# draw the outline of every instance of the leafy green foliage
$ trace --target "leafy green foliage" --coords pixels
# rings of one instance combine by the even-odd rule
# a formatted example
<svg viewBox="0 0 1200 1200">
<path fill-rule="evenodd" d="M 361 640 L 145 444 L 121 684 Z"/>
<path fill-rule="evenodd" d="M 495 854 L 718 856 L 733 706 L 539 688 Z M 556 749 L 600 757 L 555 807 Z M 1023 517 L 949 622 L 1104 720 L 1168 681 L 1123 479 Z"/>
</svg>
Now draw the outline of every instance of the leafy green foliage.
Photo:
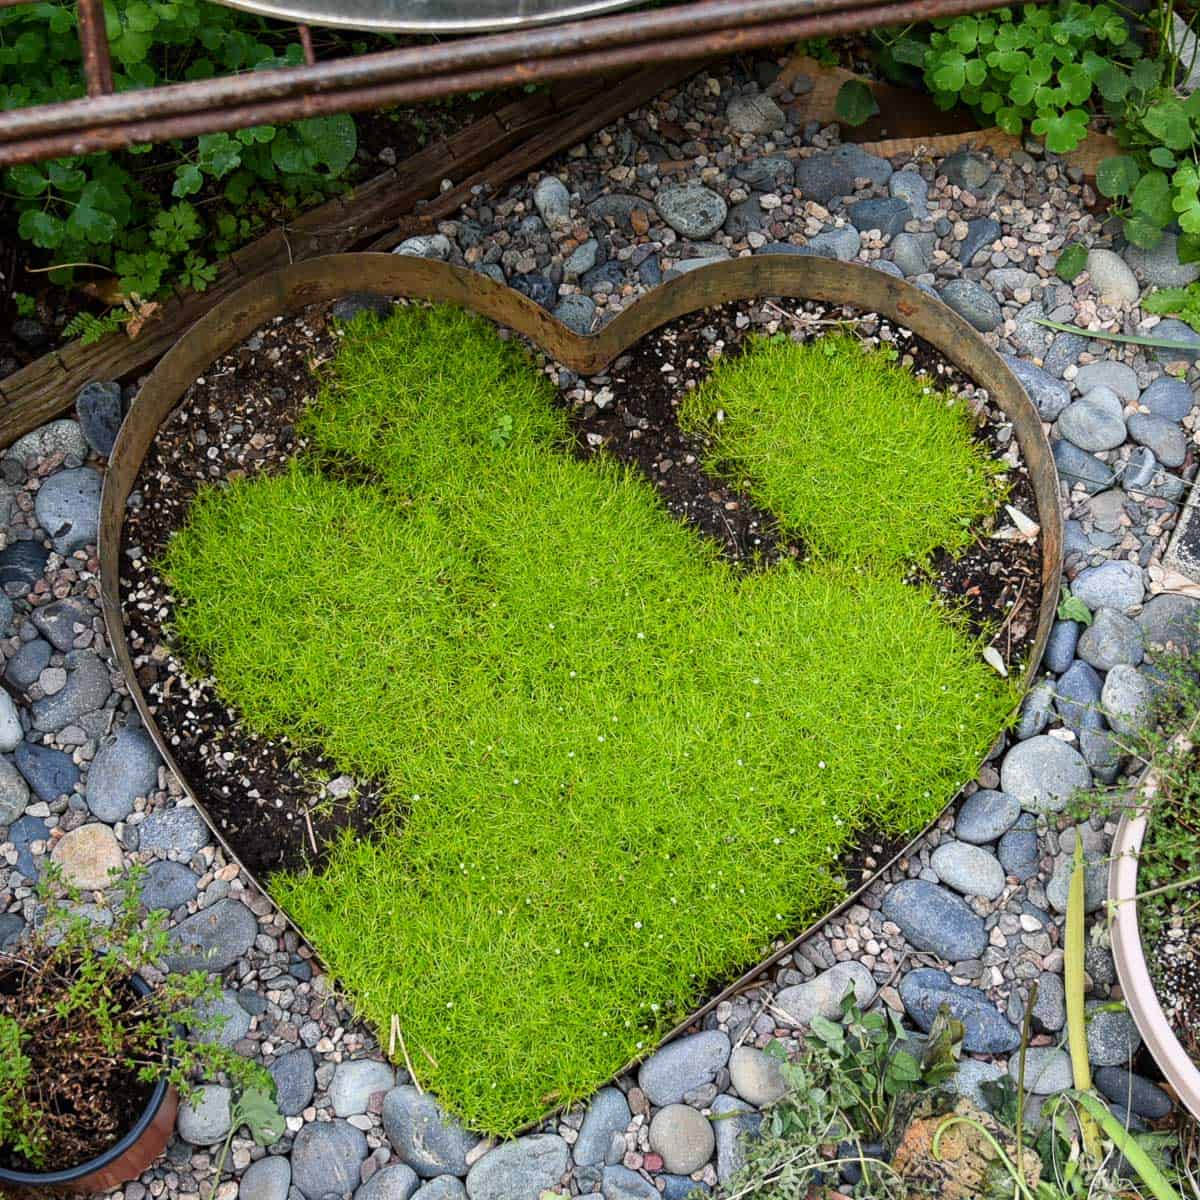
<svg viewBox="0 0 1200 1200">
<path fill-rule="evenodd" d="M 129 313 L 121 309 L 113 309 L 100 316 L 85 310 L 76 313 L 64 327 L 62 333 L 64 338 L 78 338 L 86 345 L 95 344 L 109 334 L 116 332 L 129 319 Z"/>
<path fill-rule="evenodd" d="M 927 588 L 905 584 L 906 563 L 875 571 L 827 524 L 844 557 L 750 571 L 727 562 L 714 542 L 670 516 L 644 475 L 601 457 L 581 461 L 550 383 L 485 322 L 453 309 L 404 306 L 383 325 L 364 315 L 351 324 L 319 397 L 300 419 L 308 450 L 281 474 L 204 491 L 162 564 L 178 598 L 176 643 L 254 728 L 324 749 L 341 771 L 387 783 L 375 836 L 339 840 L 323 868 L 274 878 L 270 887 L 315 942 L 365 1018 L 384 1031 L 396 1013 L 420 1078 L 475 1128 L 508 1134 L 554 1103 L 586 1095 L 695 1005 L 707 982 L 755 960 L 774 934 L 802 926 L 844 893 L 837 855 L 858 829 L 915 829 L 974 768 L 1010 711 L 1015 693 L 982 662 L 978 644 Z M 917 545 L 973 519 L 978 490 L 945 513 L 930 485 L 942 457 L 964 451 L 986 461 L 960 417 L 947 419 L 956 441 L 927 438 L 924 414 L 902 405 L 886 410 L 920 449 L 920 467 L 902 479 L 910 531 L 923 520 L 937 528 Z M 839 421 L 859 431 L 855 454 L 872 438 L 887 391 L 856 387 L 853 407 L 838 396 Z M 882 518 L 861 506 L 886 489 L 869 486 L 847 494 L 837 510 L 854 527 Z M 811 456 L 788 464 L 828 479 L 847 465 L 817 439 Z M 804 389 L 831 361 L 815 355 L 789 381 Z M 916 387 L 901 368 L 890 367 L 895 387 Z M 763 472 L 776 471 L 783 446 L 764 457 Z M 347 481 L 348 461 L 376 484 Z"/>
<path fill-rule="evenodd" d="M 353 118 L 344 114 L 308 119 L 285 127 L 263 126 L 173 141 L 165 148 L 68 158 L 4 168 L 3 183 L 19 237 L 46 253 L 50 263 L 90 263 L 114 269 L 124 295 L 147 298 L 176 285 L 202 290 L 216 277 L 211 255 L 230 249 L 231 233 L 243 241 L 269 212 L 327 193 L 350 168 L 358 145 Z M 118 91 L 302 61 L 299 43 L 284 43 L 262 20 L 210 2 L 168 3 L 158 0 L 106 0 L 105 13 Z M 84 95 L 74 5 L 46 2 L 0 9 L 0 109 L 73 99 Z M 69 283 L 75 268 L 65 266 L 51 277 Z M 204 196 L 203 214 L 186 198 Z"/>
<path fill-rule="evenodd" d="M 789 1062 L 782 1043 L 771 1042 L 764 1051 L 776 1058 L 788 1092 L 764 1112 L 759 1137 L 743 1139 L 744 1166 L 725 1184 L 722 1195 L 769 1200 L 808 1200 L 816 1184 L 836 1172 L 839 1162 L 831 1147 L 853 1147 L 847 1158 L 858 1163 L 863 1177 L 852 1194 L 873 1200 L 902 1200 L 910 1194 L 885 1163 L 863 1152 L 863 1144 L 881 1143 L 893 1147 L 910 1113 L 922 1104 L 938 1104 L 941 1085 L 955 1073 L 964 1027 L 940 1011 L 928 1039 L 916 1039 L 907 1034 L 896 1015 L 885 1008 L 862 1014 L 851 995 L 845 999 L 840 1023 L 816 1016 L 797 1058 Z"/>
<path fill-rule="evenodd" d="M 1143 58 L 1129 70 L 1115 110 L 1114 129 L 1124 152 L 1101 162 L 1097 172 L 1097 188 L 1121 218 L 1126 238 L 1137 247 L 1150 248 L 1158 244 L 1164 229 L 1176 222 L 1182 232 L 1178 244 L 1180 260 L 1188 262 L 1200 255 L 1200 175 L 1197 152 L 1200 141 L 1200 92 L 1184 97 L 1175 92 L 1169 60 Z"/>
<path fill-rule="evenodd" d="M 262 1067 L 214 1042 L 193 1043 L 181 1034 L 184 1024 L 205 1032 L 221 1026 L 223 1015 L 199 1015 L 197 1005 L 208 1005 L 220 995 L 216 981 L 204 973 L 171 974 L 151 993 L 137 998 L 128 986 L 132 974 L 157 970 L 169 947 L 165 910 L 144 914 L 140 902 L 145 869 L 137 866 L 112 883 L 109 892 L 112 925 L 101 927 L 82 913 L 80 892 L 62 884 L 60 872 L 50 864 L 39 884 L 39 898 L 48 911 L 40 924 L 25 933 L 15 952 L 0 952 L 0 967 L 18 986 L 0 993 L 0 1143 L 36 1168 L 78 1163 L 84 1116 L 110 1115 L 101 1072 L 119 1067 L 150 1083 L 166 1077 L 187 1098 L 194 1092 L 197 1076 L 223 1074 L 241 1092 L 273 1096 L 274 1083 Z M 265 1105 L 256 1099 L 247 1117 L 266 1130 Z M 78 1093 L 74 1082 L 90 1073 L 96 1084 L 96 1095 Z"/>
<path fill-rule="evenodd" d="M 935 22 L 923 63 L 925 82 L 938 104 L 947 109 L 960 102 L 971 106 L 983 118 L 1015 136 L 1031 129 L 1055 153 L 1075 150 L 1087 132 L 1088 105 L 1096 92 L 1117 94 L 1127 85 L 1127 61 L 1132 57 L 1128 27 L 1117 9 L 1106 4 L 1087 4 L 1076 1 L 1062 6 L 1027 5 Z"/>
<path fill-rule="evenodd" d="M 1141 304 L 1144 311 L 1156 314 L 1174 316 L 1184 321 L 1200 333 L 1200 285 L 1194 283 L 1185 287 L 1164 288 L 1158 289 L 1142 299 Z"/>
<path fill-rule="evenodd" d="M 13 304 L 19 316 L 27 318 L 34 316 L 37 308 L 34 296 L 16 290 L 12 295 Z"/>
<path fill-rule="evenodd" d="M 869 86 L 861 80 L 847 80 L 840 88 L 835 99 L 835 112 L 839 120 L 855 127 L 860 126 L 880 111 L 877 99 Z"/>
<path fill-rule="evenodd" d="M 1068 588 L 1064 585 L 1061 590 L 1057 614 L 1058 619 L 1066 621 L 1075 621 L 1086 627 L 1090 625 L 1094 618 L 1092 613 L 1084 601 L 1072 594 Z"/>
<path fill-rule="evenodd" d="M 1064 248 L 1055 265 L 1055 273 L 1066 282 L 1071 282 L 1085 269 L 1088 251 L 1086 247 L 1079 243 L 1072 243 Z"/>
</svg>

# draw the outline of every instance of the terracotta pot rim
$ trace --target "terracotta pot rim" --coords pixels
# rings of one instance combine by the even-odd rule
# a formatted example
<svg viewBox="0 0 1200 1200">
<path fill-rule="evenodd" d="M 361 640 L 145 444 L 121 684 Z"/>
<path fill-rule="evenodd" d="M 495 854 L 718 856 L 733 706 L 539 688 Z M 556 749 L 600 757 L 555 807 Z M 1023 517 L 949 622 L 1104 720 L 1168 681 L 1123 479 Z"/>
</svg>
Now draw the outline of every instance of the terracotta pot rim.
<svg viewBox="0 0 1200 1200">
<path fill-rule="evenodd" d="M 1138 858 L 1148 826 L 1150 807 L 1144 805 L 1123 814 L 1114 837 L 1108 882 L 1112 952 L 1125 1003 L 1150 1053 L 1183 1104 L 1195 1118 L 1200 1119 L 1200 1069 L 1179 1041 L 1160 1004 L 1147 963 L 1138 921 L 1137 896 Z M 1156 783 L 1152 770 L 1144 776 L 1138 790 L 1142 796 L 1153 793 Z"/>
<path fill-rule="evenodd" d="M 70 1185 L 84 1180 L 87 1176 L 110 1166 L 140 1140 L 154 1120 L 167 1097 L 170 1085 L 165 1075 L 158 1080 L 141 1114 L 128 1132 L 105 1152 L 72 1168 L 46 1172 L 27 1172 L 0 1167 L 0 1182 L 43 1187 Z M 147 995 L 152 989 L 138 974 L 130 976 L 130 983 L 139 996 Z"/>
</svg>

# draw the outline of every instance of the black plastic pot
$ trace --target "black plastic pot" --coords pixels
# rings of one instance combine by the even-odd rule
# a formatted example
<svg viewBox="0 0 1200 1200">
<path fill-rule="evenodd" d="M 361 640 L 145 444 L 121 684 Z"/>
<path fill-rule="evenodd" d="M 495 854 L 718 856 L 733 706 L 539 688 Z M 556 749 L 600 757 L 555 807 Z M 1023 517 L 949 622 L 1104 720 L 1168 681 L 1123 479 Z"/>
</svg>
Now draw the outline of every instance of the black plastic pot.
<svg viewBox="0 0 1200 1200">
<path fill-rule="evenodd" d="M 173 1129 L 178 1108 L 178 1094 L 165 1078 L 159 1080 L 134 1126 L 106 1152 L 74 1167 L 43 1172 L 21 1171 L 0 1167 L 0 1185 L 7 1184 L 28 1190 L 67 1190 L 85 1194 L 92 1194 L 111 1190 L 135 1179 L 163 1153 Z M 152 988 L 135 974 L 129 981 L 138 996 L 148 995 Z"/>
</svg>

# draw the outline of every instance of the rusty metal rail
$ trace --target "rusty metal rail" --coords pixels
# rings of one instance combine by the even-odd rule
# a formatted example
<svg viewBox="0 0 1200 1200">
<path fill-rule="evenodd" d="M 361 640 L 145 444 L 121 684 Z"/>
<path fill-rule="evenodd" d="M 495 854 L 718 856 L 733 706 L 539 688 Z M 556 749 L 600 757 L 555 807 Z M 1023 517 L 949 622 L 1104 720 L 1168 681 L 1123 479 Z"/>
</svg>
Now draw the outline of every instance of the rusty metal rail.
<svg viewBox="0 0 1200 1200">
<path fill-rule="evenodd" d="M 549 28 L 528 29 L 219 78 L 115 93 L 100 0 L 78 0 L 79 29 L 88 98 L 10 111 L 0 116 L 0 165 L 125 148 L 131 145 L 316 116 L 424 101 L 475 90 L 520 86 L 663 61 L 722 56 L 809 38 L 923 21 L 997 7 L 998 0 L 701 0 L 639 14 L 592 18 Z M 312 40 L 300 29 L 308 59 Z M 30 0 L 0 0 L 1 6 Z"/>
</svg>

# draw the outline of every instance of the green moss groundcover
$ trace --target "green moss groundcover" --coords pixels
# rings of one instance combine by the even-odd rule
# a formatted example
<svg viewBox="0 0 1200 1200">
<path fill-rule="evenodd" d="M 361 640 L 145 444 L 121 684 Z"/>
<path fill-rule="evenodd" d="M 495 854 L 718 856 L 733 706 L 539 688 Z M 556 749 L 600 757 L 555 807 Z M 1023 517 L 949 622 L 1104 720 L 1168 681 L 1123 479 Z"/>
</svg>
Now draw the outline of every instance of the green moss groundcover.
<svg viewBox="0 0 1200 1200">
<path fill-rule="evenodd" d="M 396 1013 L 421 1081 L 474 1128 L 505 1135 L 553 1103 L 585 1096 L 698 1002 L 709 986 L 757 960 L 773 936 L 801 927 L 842 897 L 836 860 L 858 830 L 914 831 L 974 769 L 1015 698 L 980 659 L 980 646 L 930 592 L 901 581 L 907 559 L 950 544 L 994 506 L 998 488 L 960 410 L 847 338 L 808 347 L 763 342 L 715 372 L 687 412 L 697 428 L 724 412 L 713 467 L 750 477 L 787 526 L 800 531 L 814 551 L 809 562 L 739 572 L 706 539 L 669 516 L 646 479 L 609 461 L 578 459 L 549 383 L 487 324 L 455 309 L 403 307 L 386 323 L 352 325 L 320 396 L 303 419 L 311 447 L 282 474 L 210 489 L 172 542 L 165 566 L 179 600 L 178 641 L 257 731 L 320 746 L 347 772 L 387 777 L 390 811 L 376 839 L 341 841 L 324 870 L 274 878 L 271 889 L 313 940 L 364 1016 L 386 1034 Z M 863 457 L 886 431 L 884 459 Z"/>
</svg>

